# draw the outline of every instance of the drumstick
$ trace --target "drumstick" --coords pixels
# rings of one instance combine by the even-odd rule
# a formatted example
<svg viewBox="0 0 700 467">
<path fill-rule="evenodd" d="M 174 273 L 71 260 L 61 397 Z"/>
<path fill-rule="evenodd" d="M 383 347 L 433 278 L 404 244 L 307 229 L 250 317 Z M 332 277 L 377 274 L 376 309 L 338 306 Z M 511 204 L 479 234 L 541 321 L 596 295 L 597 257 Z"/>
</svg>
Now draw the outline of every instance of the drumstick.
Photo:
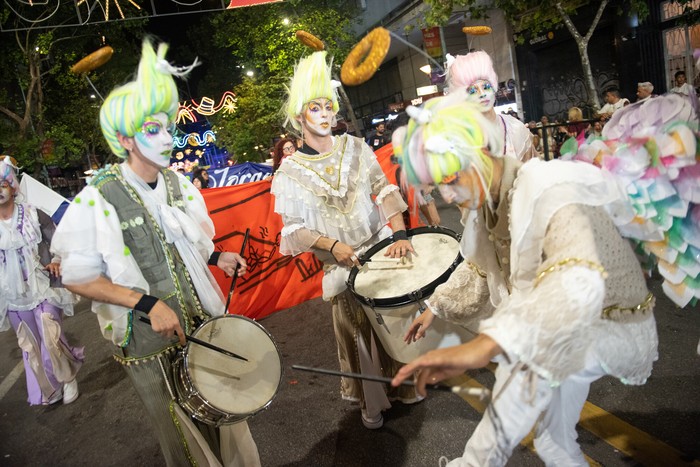
<svg viewBox="0 0 700 467">
<path fill-rule="evenodd" d="M 392 378 L 370 375 L 366 375 L 318 368 L 308 367 L 300 365 L 292 365 L 292 369 L 329 375 L 346 377 L 355 379 L 359 379 L 384 383 L 391 383 Z M 489 389 L 485 388 L 466 388 L 459 386 L 452 386 L 452 387 L 435 384 L 427 384 L 426 389 L 438 391 L 449 392 L 462 395 L 476 396 L 483 400 L 489 397 L 491 393 Z M 406 380 L 400 384 L 404 386 L 415 386 L 415 382 Z"/>
<path fill-rule="evenodd" d="M 401 257 L 399 258 L 386 258 L 364 259 L 360 259 L 359 261 L 361 265 L 363 264 L 372 262 L 377 263 L 383 262 L 386 263 L 397 263 L 404 264 L 408 261 L 406 257 Z"/>
<path fill-rule="evenodd" d="M 202 346 L 218 352 L 229 357 L 237 359 L 248 362 L 248 359 L 239 355 L 219 347 L 207 342 L 191 336 L 185 335 L 185 339 L 190 342 L 192 342 Z M 150 319 L 140 315 L 139 320 L 145 323 L 150 325 L 151 323 Z"/>
<path fill-rule="evenodd" d="M 228 312 L 229 307 L 232 296 L 234 290 L 238 275 L 238 268 L 236 268 L 232 277 L 232 281 L 229 292 L 225 308 L 225 312 Z M 240 256 L 243 257 L 249 236 L 250 229 L 247 227 L 244 237 L 240 253 Z"/>
</svg>

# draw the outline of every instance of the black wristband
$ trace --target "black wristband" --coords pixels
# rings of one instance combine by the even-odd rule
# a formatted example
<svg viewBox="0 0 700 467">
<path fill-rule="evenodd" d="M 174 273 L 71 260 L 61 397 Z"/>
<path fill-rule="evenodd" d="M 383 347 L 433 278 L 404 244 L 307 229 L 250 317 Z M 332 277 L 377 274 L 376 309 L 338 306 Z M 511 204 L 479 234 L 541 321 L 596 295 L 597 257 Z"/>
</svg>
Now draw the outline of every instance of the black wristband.
<svg viewBox="0 0 700 467">
<path fill-rule="evenodd" d="M 219 258 L 221 254 L 222 253 L 218 251 L 214 251 L 210 257 L 208 261 L 208 265 L 217 266 Z"/>
<path fill-rule="evenodd" d="M 147 314 L 149 314 L 152 309 L 158 301 L 159 299 L 156 297 L 144 294 L 133 308 L 135 310 L 141 311 Z"/>
<path fill-rule="evenodd" d="M 340 240 L 335 240 L 335 241 L 331 247 L 329 251 L 333 256 L 333 249 L 339 241 Z"/>
<path fill-rule="evenodd" d="M 407 240 L 408 238 L 406 230 L 401 230 L 393 232 L 393 237 L 394 241 L 403 240 Z"/>
</svg>

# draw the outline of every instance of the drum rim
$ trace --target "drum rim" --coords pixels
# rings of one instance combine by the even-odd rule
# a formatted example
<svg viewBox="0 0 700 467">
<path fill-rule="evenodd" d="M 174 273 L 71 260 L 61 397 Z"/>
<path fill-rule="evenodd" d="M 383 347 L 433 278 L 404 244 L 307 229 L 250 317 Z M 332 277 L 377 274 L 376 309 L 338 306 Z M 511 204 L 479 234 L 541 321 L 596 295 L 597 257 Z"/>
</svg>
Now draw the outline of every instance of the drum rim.
<svg viewBox="0 0 700 467">
<path fill-rule="evenodd" d="M 206 323 L 219 319 L 228 319 L 233 318 L 246 320 L 260 328 L 270 339 L 274 346 L 280 361 L 280 377 L 277 386 L 273 395 L 268 402 L 256 410 L 252 412 L 241 414 L 230 412 L 211 403 L 205 399 L 203 394 L 195 387 L 188 373 L 187 376 L 188 379 L 197 396 L 201 399 L 202 404 L 224 415 L 221 420 L 215 421 L 203 417 L 198 413 L 185 407 L 180 401 L 183 398 L 178 394 L 178 403 L 195 418 L 203 423 L 217 426 L 241 422 L 267 409 L 272 403 L 279 393 L 284 377 L 284 366 L 282 354 L 276 341 L 269 331 L 257 321 L 248 317 L 241 315 L 227 313 L 222 315 L 208 318 L 194 331 L 193 335 Z M 183 350 L 182 355 L 183 367 L 188 369 L 189 353 Z M 185 350 L 189 348 L 190 343 L 188 343 Z"/>
<path fill-rule="evenodd" d="M 378 298 L 366 297 L 357 292 L 354 287 L 355 279 L 360 270 L 356 266 L 352 267 L 347 282 L 347 286 L 351 293 L 362 303 L 373 308 L 394 308 L 416 303 L 416 299 L 410 296 L 415 292 L 420 292 L 420 298 L 426 298 L 434 292 L 435 288 L 443 283 L 447 280 L 454 270 L 462 261 L 461 251 L 458 251 L 456 258 L 446 270 L 436 279 L 417 290 L 399 296 L 384 298 Z M 450 229 L 439 226 L 431 226 L 429 227 L 419 227 L 407 230 L 407 235 L 409 238 L 416 235 L 428 233 L 441 233 L 449 236 L 460 242 L 460 235 Z M 392 236 L 382 240 L 370 248 L 361 255 L 361 260 L 369 258 L 392 242 Z"/>
</svg>

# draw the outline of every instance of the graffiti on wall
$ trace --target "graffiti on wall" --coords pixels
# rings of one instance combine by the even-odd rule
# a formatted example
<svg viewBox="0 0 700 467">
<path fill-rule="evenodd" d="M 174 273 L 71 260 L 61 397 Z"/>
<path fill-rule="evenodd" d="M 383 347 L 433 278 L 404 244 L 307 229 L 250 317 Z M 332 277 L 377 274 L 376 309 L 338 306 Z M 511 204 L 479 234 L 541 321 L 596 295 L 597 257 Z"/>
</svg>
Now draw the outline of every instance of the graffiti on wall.
<svg viewBox="0 0 700 467">
<path fill-rule="evenodd" d="M 552 77 L 542 86 L 543 113 L 551 119 L 562 121 L 567 119 L 568 109 L 575 106 L 581 108 L 586 116 L 592 116 L 593 110 L 588 103 L 589 94 L 582 74 L 566 73 L 558 78 Z M 615 86 L 619 87 L 619 78 L 615 70 L 594 70 L 593 73 L 596 87 L 598 91 L 602 106 L 602 90 Z"/>
</svg>

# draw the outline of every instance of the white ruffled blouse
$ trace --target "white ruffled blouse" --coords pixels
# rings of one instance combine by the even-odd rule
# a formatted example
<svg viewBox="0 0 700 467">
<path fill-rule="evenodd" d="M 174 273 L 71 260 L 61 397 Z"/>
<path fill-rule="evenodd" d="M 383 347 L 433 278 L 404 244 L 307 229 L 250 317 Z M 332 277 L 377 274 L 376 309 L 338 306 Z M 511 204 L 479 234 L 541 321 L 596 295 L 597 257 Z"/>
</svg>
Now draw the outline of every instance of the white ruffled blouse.
<svg viewBox="0 0 700 467">
<path fill-rule="evenodd" d="M 308 251 L 320 236 L 336 239 L 357 249 L 379 232 L 391 217 L 407 208 L 396 185 L 389 184 L 373 152 L 361 139 L 346 134 L 335 138 L 332 151 L 324 154 L 307 155 L 298 151 L 293 155 L 284 159 L 273 180 L 271 190 L 275 198 L 275 211 L 281 215 L 284 223 L 280 248 L 281 254 L 294 255 Z"/>
<path fill-rule="evenodd" d="M 118 285 L 148 293 L 150 289 L 137 264 L 124 242 L 122 230 L 143 224 L 144 219 L 119 219 L 116 210 L 94 186 L 87 186 L 75 197 L 62 219 L 53 238 L 51 250 L 62 257 L 63 282 L 68 285 L 88 283 L 102 275 Z M 167 242 L 175 245 L 192 279 L 203 307 L 211 316 L 223 314 L 223 295 L 207 266 L 208 259 L 213 251 L 214 227 L 200 193 L 185 176 L 177 174 L 185 212 L 175 206 L 168 206 L 166 184 L 163 175 L 159 173 L 156 188 L 152 189 L 133 172 L 125 162 L 119 165 L 124 179 L 134 190 L 164 234 Z M 130 309 L 93 300 L 91 309 L 97 314 L 103 336 L 117 345 L 122 345 L 128 332 L 128 314 Z"/>
<path fill-rule="evenodd" d="M 34 309 L 45 300 L 62 309 L 66 315 L 72 316 L 74 296 L 64 289 L 51 287 L 48 273 L 40 262 L 38 246 L 42 239 L 42 234 L 36 208 L 25 204 L 16 204 L 14 208 L 13 215 L 9 222 L 0 221 L 0 332 L 9 329 L 10 324 L 7 318 L 7 309 L 15 311 L 26 311 Z"/>
</svg>

